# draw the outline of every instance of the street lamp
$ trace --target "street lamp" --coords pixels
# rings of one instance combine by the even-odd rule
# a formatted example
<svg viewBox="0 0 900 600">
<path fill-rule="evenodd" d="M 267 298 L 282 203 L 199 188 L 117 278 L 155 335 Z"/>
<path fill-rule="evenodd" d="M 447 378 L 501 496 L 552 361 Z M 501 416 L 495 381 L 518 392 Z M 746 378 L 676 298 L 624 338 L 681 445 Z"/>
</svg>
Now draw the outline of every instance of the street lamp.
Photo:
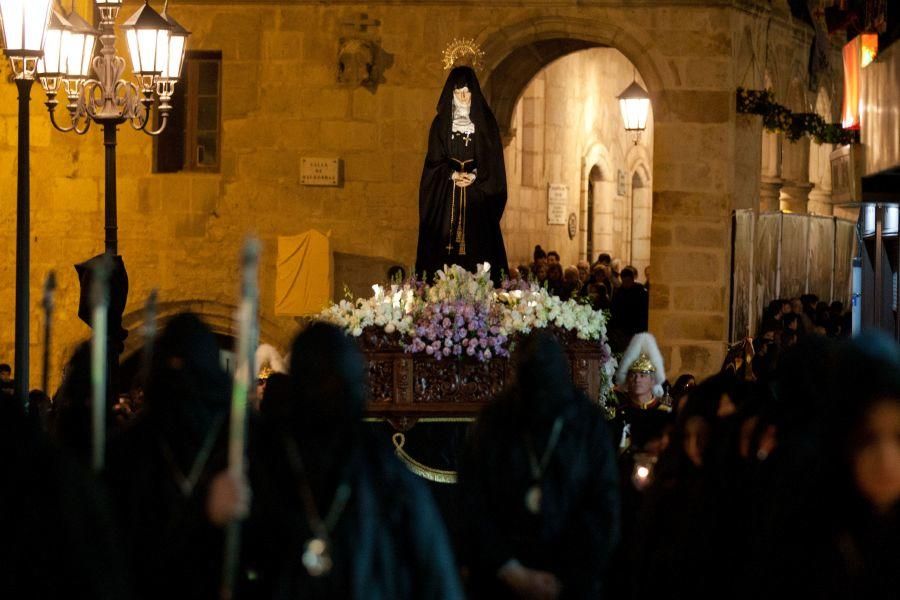
<svg viewBox="0 0 900 600">
<path fill-rule="evenodd" d="M 650 105 L 650 98 L 646 90 L 636 82 L 636 76 L 634 80 L 618 97 L 620 108 L 626 131 L 635 133 L 634 143 L 637 145 L 641 132 L 645 131 Z"/>
<path fill-rule="evenodd" d="M 51 0 L 0 0 L 0 19 L 3 31 L 4 52 L 10 61 L 18 93 L 18 163 L 17 188 L 16 265 L 15 336 L 15 396 L 22 406 L 27 406 L 29 381 L 30 267 L 30 131 L 29 116 L 30 92 L 33 84 L 38 61 L 42 56 L 49 23 Z"/>
<path fill-rule="evenodd" d="M 102 126 L 105 151 L 105 228 L 104 243 L 105 253 L 113 257 L 118 257 L 116 166 L 117 128 L 127 122 L 136 130 L 155 136 L 161 134 L 168 121 L 174 87 L 180 76 L 188 32 L 167 14 L 168 1 L 161 16 L 147 1 L 120 26 L 126 38 L 134 81 L 124 78 L 127 60 L 117 55 L 115 23 L 123 0 L 94 0 L 100 11 L 99 33 L 74 11 L 65 17 L 68 22 L 68 41 L 63 52 L 65 60 L 65 75 L 61 77 L 67 96 L 68 126 L 58 123 L 55 112 L 59 103 L 56 98 L 60 85 L 50 76 L 40 78 L 47 96 L 46 104 L 52 125 L 61 132 L 86 133 L 92 122 Z M 119 333 L 119 315 L 110 315 L 109 376 L 107 390 L 114 400 L 120 340 L 112 341 Z M 122 282 L 121 294 L 127 293 L 127 278 L 121 258 L 114 262 L 121 267 L 121 275 L 112 274 L 112 280 Z M 154 104 L 160 120 L 158 128 L 149 127 L 153 114 Z M 94 47 L 98 36 L 100 43 L 99 54 L 94 55 Z M 52 67 L 47 60 L 47 71 Z"/>
</svg>

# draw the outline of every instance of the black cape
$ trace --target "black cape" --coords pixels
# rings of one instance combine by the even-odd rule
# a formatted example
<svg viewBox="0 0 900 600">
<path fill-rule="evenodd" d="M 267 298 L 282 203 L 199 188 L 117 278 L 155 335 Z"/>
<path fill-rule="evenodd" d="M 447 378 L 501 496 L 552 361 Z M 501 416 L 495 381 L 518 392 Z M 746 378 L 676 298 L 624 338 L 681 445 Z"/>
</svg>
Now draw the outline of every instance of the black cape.
<svg viewBox="0 0 900 600">
<path fill-rule="evenodd" d="M 467 67 L 457 67 L 451 71 L 443 88 L 429 135 L 428 148 L 420 184 L 419 201 L 420 222 L 416 266 L 417 275 L 429 278 L 446 265 L 458 264 L 472 272 L 478 263 L 490 262 L 493 282 L 499 283 L 502 272 L 508 273 L 508 265 L 500 224 L 507 198 L 507 190 L 503 148 L 496 120 L 484 97 L 474 71 Z M 451 241 L 451 203 L 454 191 L 454 185 L 450 175 L 460 167 L 452 161 L 451 134 L 453 103 L 453 91 L 466 85 L 471 93 L 470 117 L 475 126 L 474 143 L 474 168 L 478 170 L 475 182 L 466 189 L 467 201 L 465 236 L 466 253 L 461 255 L 457 247 L 447 252 Z"/>
<path fill-rule="evenodd" d="M 499 582 L 495 573 L 509 560 L 515 558 L 526 567 L 551 572 L 560 580 L 565 598 L 602 598 L 603 583 L 611 552 L 617 542 L 620 506 L 614 448 L 600 410 L 579 393 L 576 401 L 565 409 L 563 432 L 542 479 L 543 504 L 541 515 L 533 515 L 526 509 L 524 498 L 532 482 L 527 453 L 519 427 L 515 425 L 518 397 L 508 392 L 486 408 L 480 417 L 461 462 L 459 477 L 462 510 L 468 519 L 467 546 L 463 557 L 471 571 L 471 598 L 504 598 L 513 596 Z M 537 443 L 538 448 L 546 447 L 546 436 Z"/>
<path fill-rule="evenodd" d="M 301 563 L 305 545 L 314 535 L 303 510 L 298 476 L 286 462 L 284 449 L 279 452 L 280 434 L 274 432 L 268 439 L 272 446 L 255 482 L 254 499 L 257 509 L 248 525 L 251 554 L 257 558 L 260 596 L 274 600 L 301 598 L 359 598 L 392 600 L 463 599 L 451 549 L 443 523 L 426 486 L 415 478 L 382 444 L 367 435 L 352 445 L 342 474 L 350 487 L 350 497 L 330 534 L 333 569 L 326 577 L 311 577 Z M 322 480 L 310 480 L 314 495 L 323 497 L 320 510 L 330 510 L 334 491 L 322 489 Z M 318 462 L 302 449 L 307 464 Z"/>
</svg>

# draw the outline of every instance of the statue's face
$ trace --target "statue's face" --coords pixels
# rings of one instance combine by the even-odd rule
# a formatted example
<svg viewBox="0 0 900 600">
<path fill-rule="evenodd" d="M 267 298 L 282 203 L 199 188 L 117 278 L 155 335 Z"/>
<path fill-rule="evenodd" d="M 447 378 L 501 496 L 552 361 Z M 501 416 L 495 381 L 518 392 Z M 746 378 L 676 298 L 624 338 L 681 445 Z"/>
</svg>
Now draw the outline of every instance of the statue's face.
<svg viewBox="0 0 900 600">
<path fill-rule="evenodd" d="M 467 106 L 471 105 L 471 93 L 468 87 L 466 86 L 454 90 L 454 96 L 457 102 L 462 105 Z"/>
</svg>

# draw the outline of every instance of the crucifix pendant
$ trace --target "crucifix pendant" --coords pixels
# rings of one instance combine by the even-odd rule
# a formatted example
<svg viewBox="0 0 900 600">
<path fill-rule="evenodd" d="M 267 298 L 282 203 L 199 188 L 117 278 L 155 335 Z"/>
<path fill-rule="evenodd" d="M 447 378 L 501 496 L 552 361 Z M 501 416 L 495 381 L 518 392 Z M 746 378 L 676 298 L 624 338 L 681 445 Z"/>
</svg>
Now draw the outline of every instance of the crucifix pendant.
<svg viewBox="0 0 900 600">
<path fill-rule="evenodd" d="M 332 567 L 332 561 L 325 540 L 318 538 L 313 538 L 306 543 L 304 551 L 302 555 L 302 563 L 312 577 L 319 577 L 328 574 Z"/>
<path fill-rule="evenodd" d="M 535 482 L 527 491 L 524 499 L 526 508 L 531 514 L 537 515 L 541 512 L 542 498 L 542 492 L 539 483 Z"/>
</svg>

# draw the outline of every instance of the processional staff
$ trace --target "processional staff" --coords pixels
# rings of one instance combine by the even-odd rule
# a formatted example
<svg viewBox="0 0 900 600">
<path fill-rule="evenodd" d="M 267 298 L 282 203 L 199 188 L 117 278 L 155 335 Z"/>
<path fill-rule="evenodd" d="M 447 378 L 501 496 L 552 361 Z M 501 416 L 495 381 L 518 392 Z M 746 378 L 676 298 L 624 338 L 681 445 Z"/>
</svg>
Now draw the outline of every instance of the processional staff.
<svg viewBox="0 0 900 600">
<path fill-rule="evenodd" d="M 54 297 L 57 286 L 55 271 L 50 271 L 47 276 L 44 287 L 42 304 L 45 317 L 44 338 L 42 368 L 42 390 L 49 398 L 51 395 L 49 384 L 50 358 L 52 332 L 52 315 L 54 308 Z"/>
<path fill-rule="evenodd" d="M 106 433 L 106 413 L 108 409 L 106 396 L 107 374 L 108 365 L 107 361 L 108 343 L 107 332 L 109 300 L 109 280 L 112 269 L 112 258 L 104 254 L 102 259 L 96 263 L 91 290 L 92 322 L 91 357 L 92 407 L 92 435 L 93 439 L 92 456 L 92 467 L 97 474 L 104 468 Z"/>
<path fill-rule="evenodd" d="M 241 301 L 237 312 L 238 338 L 231 403 L 228 458 L 228 469 L 235 481 L 244 478 L 248 407 L 256 387 L 251 385 L 255 361 L 255 353 L 258 343 L 258 306 L 259 302 L 258 271 L 260 245 L 258 239 L 250 238 L 245 243 L 242 254 L 242 272 Z M 232 600 L 240 554 L 241 527 L 240 522 L 234 521 L 227 526 L 221 595 L 222 600 Z"/>
</svg>

